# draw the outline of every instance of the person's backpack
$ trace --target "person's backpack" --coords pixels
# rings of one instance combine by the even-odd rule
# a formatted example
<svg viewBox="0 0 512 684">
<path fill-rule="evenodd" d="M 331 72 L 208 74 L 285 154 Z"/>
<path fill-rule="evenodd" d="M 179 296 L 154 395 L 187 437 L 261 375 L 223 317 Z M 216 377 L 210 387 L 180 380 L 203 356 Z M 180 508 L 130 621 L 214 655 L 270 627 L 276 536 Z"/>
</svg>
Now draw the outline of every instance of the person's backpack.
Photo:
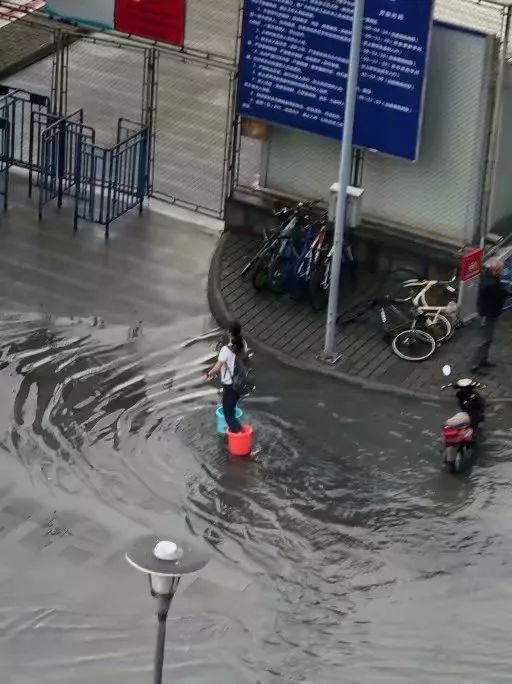
<svg viewBox="0 0 512 684">
<path fill-rule="evenodd" d="M 255 389 L 254 376 L 254 368 L 252 362 L 252 355 L 248 351 L 244 351 L 237 354 L 231 344 L 229 348 L 235 355 L 235 359 L 234 370 L 232 378 L 232 386 L 239 396 L 244 396 L 249 394 Z"/>
</svg>

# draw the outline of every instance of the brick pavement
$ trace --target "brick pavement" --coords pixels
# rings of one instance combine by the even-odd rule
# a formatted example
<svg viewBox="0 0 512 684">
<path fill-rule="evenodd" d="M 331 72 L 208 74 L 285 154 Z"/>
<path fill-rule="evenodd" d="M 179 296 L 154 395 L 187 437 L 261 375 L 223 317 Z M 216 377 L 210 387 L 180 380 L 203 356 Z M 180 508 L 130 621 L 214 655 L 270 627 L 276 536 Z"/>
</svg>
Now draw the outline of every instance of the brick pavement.
<svg viewBox="0 0 512 684">
<path fill-rule="evenodd" d="M 401 360 L 392 351 L 389 343 L 384 338 L 376 310 L 337 331 L 336 347 L 342 357 L 334 367 L 327 367 L 318 361 L 317 356 L 322 349 L 325 320 L 325 312 L 315 313 L 307 303 L 292 301 L 288 295 L 276 295 L 269 292 L 259 293 L 253 288 L 250 277 L 242 280 L 240 273 L 245 258 L 256 251 L 259 241 L 255 235 L 240 233 L 224 233 L 212 262 L 210 277 L 210 303 L 213 313 L 221 324 L 232 318 L 240 320 L 249 339 L 254 345 L 271 352 L 285 362 L 328 373 L 370 388 L 393 390 L 399 393 L 437 399 L 441 398 L 440 390 L 443 380 L 441 369 L 446 362 L 454 368 L 454 375 L 468 375 L 471 356 L 478 341 L 478 326 L 476 322 L 458 330 L 450 342 L 440 347 L 432 358 L 422 363 L 412 363 Z M 512 339 L 512 314 L 505 314 L 501 322 L 494 354 L 499 367 L 495 370 L 481 374 L 481 379 L 486 385 L 486 395 L 491 399 L 499 400 L 512 397 L 512 363 L 508 350 L 508 340 Z M 361 274 L 359 284 L 355 292 L 342 298 L 342 310 L 368 301 L 376 292 L 383 277 Z"/>
<path fill-rule="evenodd" d="M 5 78 L 50 54 L 53 49 L 53 36 L 49 21 L 47 29 L 44 25 L 38 26 L 34 25 L 29 19 L 19 19 L 0 28 L 0 78 Z"/>
</svg>

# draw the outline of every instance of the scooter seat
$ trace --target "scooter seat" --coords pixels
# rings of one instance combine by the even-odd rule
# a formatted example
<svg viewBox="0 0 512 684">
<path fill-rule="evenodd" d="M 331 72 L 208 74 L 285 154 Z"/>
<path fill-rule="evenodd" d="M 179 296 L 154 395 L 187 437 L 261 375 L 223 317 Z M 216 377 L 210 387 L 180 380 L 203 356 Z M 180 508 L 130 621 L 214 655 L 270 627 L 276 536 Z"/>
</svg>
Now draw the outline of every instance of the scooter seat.
<svg viewBox="0 0 512 684">
<path fill-rule="evenodd" d="M 459 412 L 447 420 L 445 425 L 448 427 L 459 428 L 469 426 L 471 422 L 470 416 L 465 412 Z"/>
</svg>

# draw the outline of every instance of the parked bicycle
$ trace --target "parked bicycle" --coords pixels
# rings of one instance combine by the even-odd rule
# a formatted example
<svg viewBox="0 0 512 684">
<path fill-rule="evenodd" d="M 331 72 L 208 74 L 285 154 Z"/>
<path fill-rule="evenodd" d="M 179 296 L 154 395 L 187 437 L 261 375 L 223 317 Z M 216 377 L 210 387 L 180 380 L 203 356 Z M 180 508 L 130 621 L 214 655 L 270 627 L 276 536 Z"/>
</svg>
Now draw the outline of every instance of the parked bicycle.
<svg viewBox="0 0 512 684">
<path fill-rule="evenodd" d="M 385 333 L 386 337 L 391 339 L 391 346 L 394 353 L 405 361 L 424 361 L 435 353 L 438 344 L 427 319 L 412 309 L 404 311 L 402 302 L 388 296 L 374 299 L 374 305 L 379 307 L 379 317 Z"/>
<path fill-rule="evenodd" d="M 299 300 L 304 296 L 303 282 L 298 276 L 298 267 L 304 256 L 308 252 L 318 230 L 318 226 L 306 217 L 303 225 L 298 224 L 287 238 L 283 240 L 278 250 L 272 255 L 267 266 L 267 284 L 270 290 L 277 294 L 282 294 L 287 290 L 294 299 Z"/>
<path fill-rule="evenodd" d="M 332 272 L 332 264 L 334 247 L 327 248 L 324 244 L 317 252 L 309 280 L 309 297 L 311 305 L 314 310 L 318 311 L 322 310 L 327 306 Z M 356 263 L 351 245 L 346 241 L 344 242 L 342 256 L 341 285 L 341 290 L 345 289 L 347 285 L 355 286 L 357 282 L 356 273 Z"/>
<path fill-rule="evenodd" d="M 453 300 L 444 305 L 429 303 L 426 296 L 435 288 L 440 288 L 451 294 L 455 293 L 456 274 L 450 281 L 429 280 L 415 277 L 404 280 L 394 291 L 390 292 L 390 296 L 395 302 L 404 304 L 409 303 L 416 319 L 420 322 L 421 326 L 427 330 L 438 343 L 446 341 L 453 335 L 454 326 L 458 324 L 458 304 Z"/>
<path fill-rule="evenodd" d="M 245 277 L 252 269 L 252 281 L 255 288 L 260 290 L 268 285 L 273 286 L 269 276 L 277 270 L 279 260 L 283 255 L 286 248 L 292 240 L 295 241 L 301 230 L 310 222 L 309 211 L 318 201 L 313 202 L 301 203 L 292 208 L 285 208 L 274 213 L 274 216 L 281 218 L 281 223 L 278 229 L 269 234 L 265 232 L 263 243 L 256 253 L 242 269 L 241 276 Z M 273 285 L 276 290 L 280 290 L 282 278 L 278 276 L 274 281 Z"/>
<path fill-rule="evenodd" d="M 351 308 L 339 317 L 338 321 L 343 327 L 361 319 L 373 310 L 378 309 L 378 320 L 383 329 L 385 338 L 391 343 L 391 347 L 394 353 L 401 358 L 408 361 L 422 361 L 427 359 L 435 352 L 438 345 L 434 337 L 425 326 L 425 321 L 409 306 L 393 298 L 389 295 L 375 296 L 365 302 L 361 302 Z"/>
</svg>

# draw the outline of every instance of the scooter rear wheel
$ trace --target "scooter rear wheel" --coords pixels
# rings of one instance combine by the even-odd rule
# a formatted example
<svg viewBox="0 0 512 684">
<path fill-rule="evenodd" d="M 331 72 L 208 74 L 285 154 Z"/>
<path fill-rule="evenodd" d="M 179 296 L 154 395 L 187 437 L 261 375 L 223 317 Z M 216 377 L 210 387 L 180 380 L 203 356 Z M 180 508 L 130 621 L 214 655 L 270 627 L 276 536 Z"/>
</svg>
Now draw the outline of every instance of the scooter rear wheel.
<svg viewBox="0 0 512 684">
<path fill-rule="evenodd" d="M 451 473 L 456 474 L 460 473 L 461 469 L 462 469 L 463 457 L 460 450 L 462 449 L 458 448 L 453 459 L 448 462 L 449 469 Z"/>
<path fill-rule="evenodd" d="M 466 445 L 462 445 L 456 448 L 456 452 L 453 458 L 447 461 L 448 467 L 451 473 L 455 474 L 459 474 L 463 470 L 471 455 L 472 450 L 470 446 Z"/>
</svg>

